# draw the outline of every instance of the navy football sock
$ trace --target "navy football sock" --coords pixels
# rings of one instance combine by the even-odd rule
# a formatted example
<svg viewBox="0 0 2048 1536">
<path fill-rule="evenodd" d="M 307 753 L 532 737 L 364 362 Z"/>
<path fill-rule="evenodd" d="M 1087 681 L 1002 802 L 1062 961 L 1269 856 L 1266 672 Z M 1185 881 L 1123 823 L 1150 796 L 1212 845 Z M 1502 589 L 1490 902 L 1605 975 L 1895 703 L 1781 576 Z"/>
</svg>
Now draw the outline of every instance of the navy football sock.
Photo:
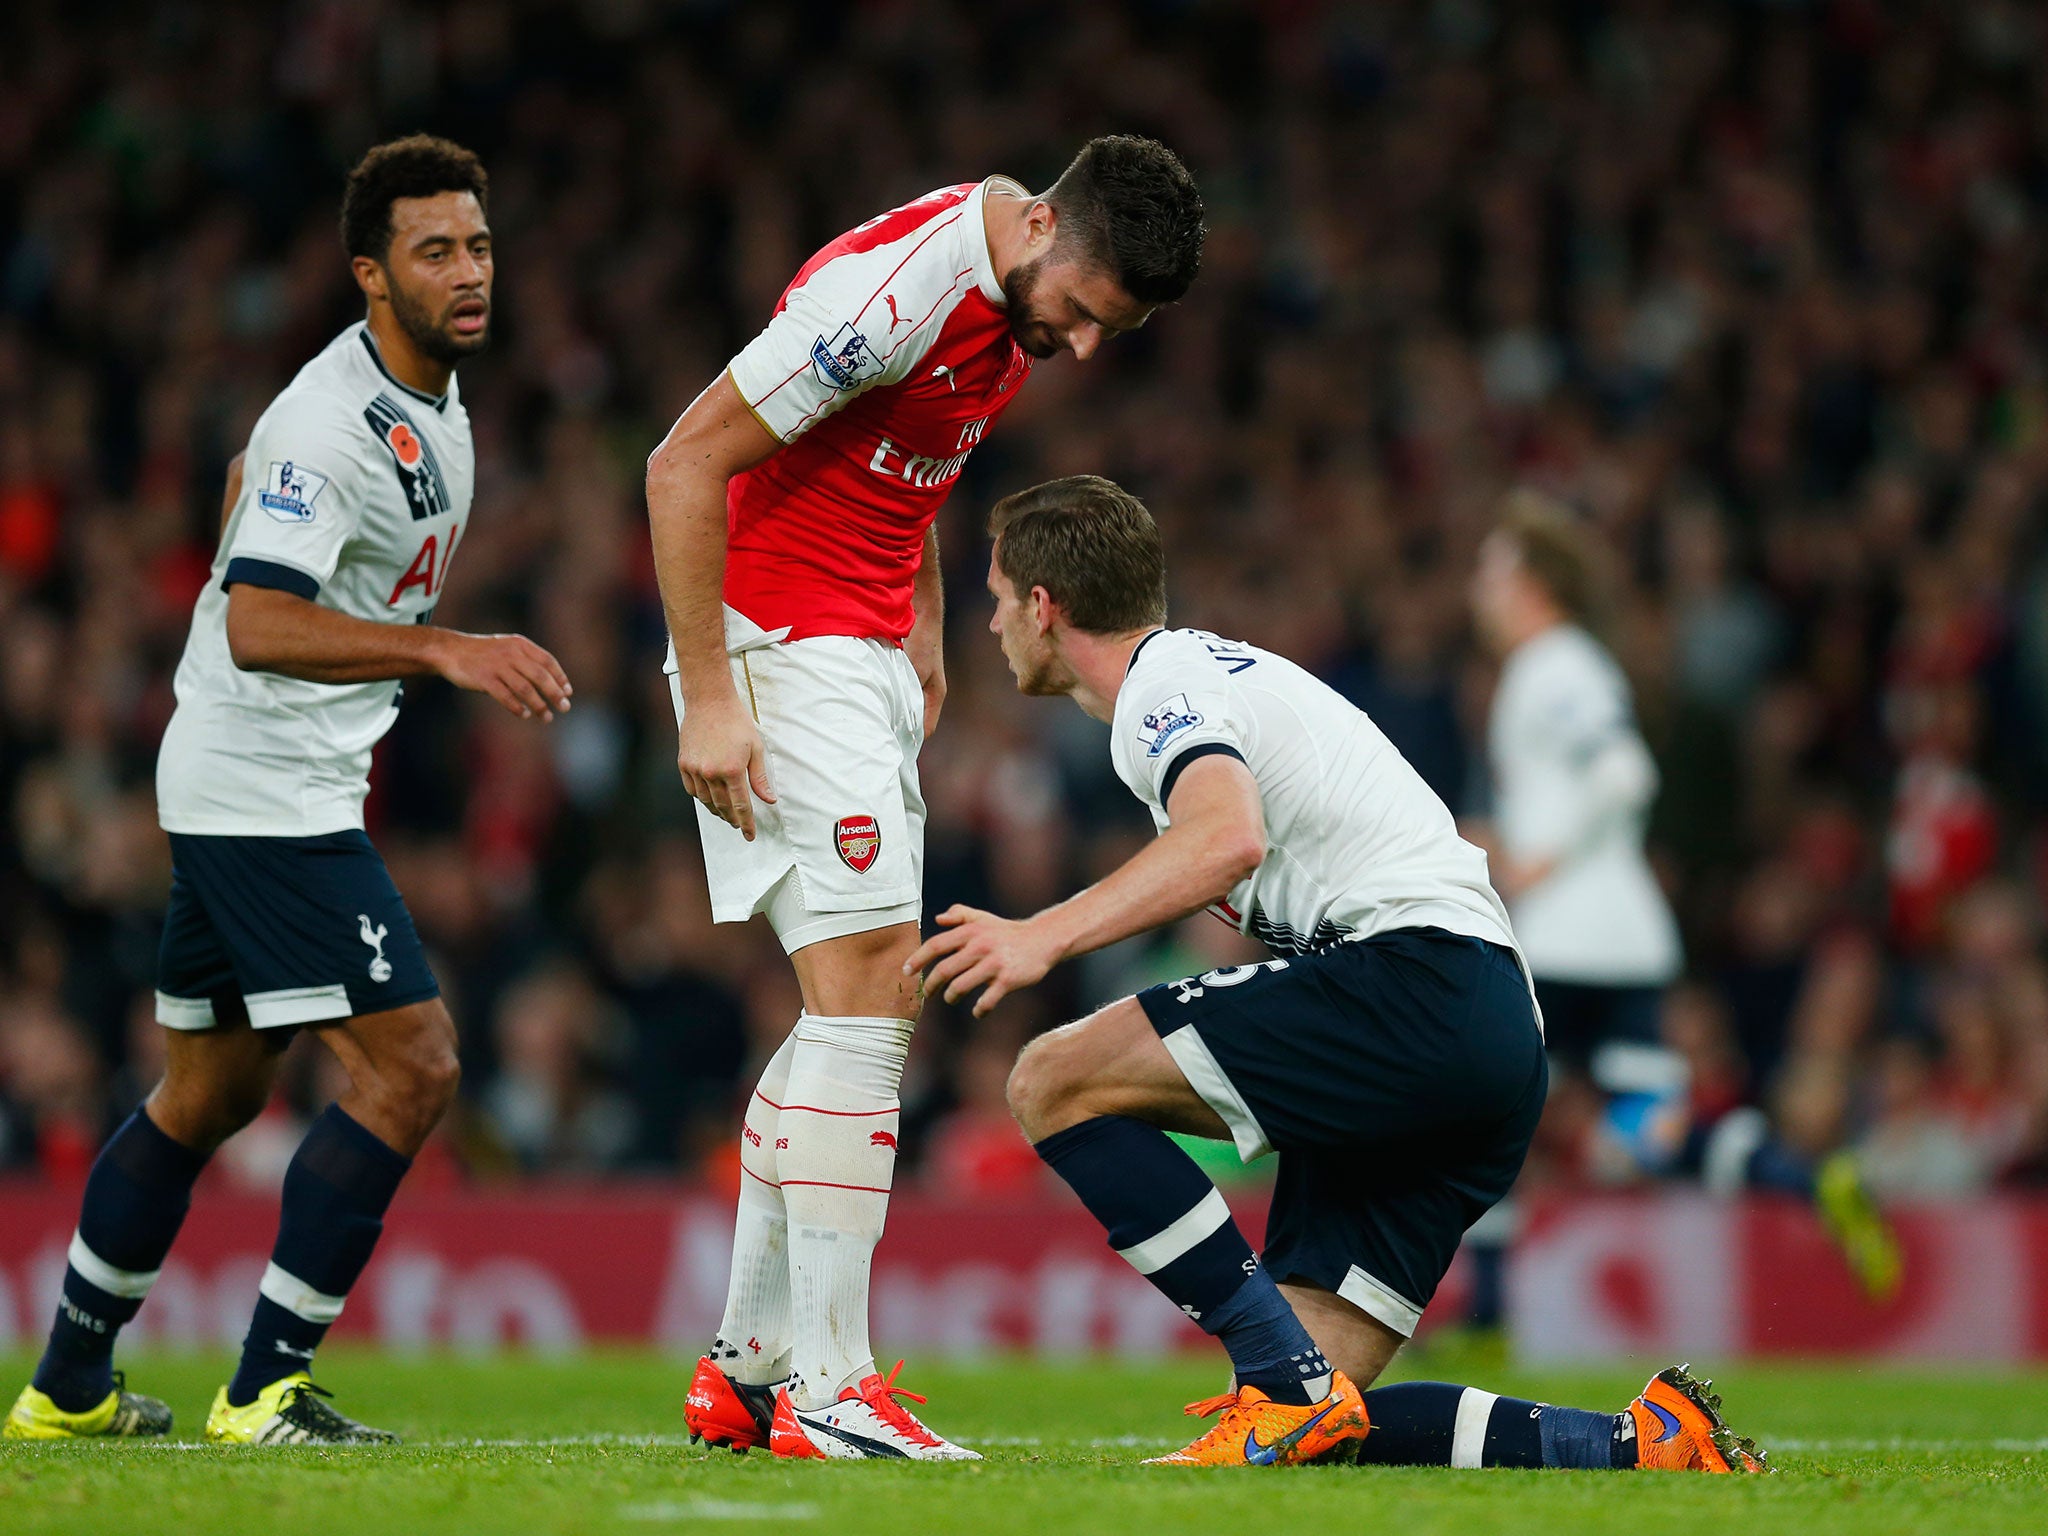
<svg viewBox="0 0 2048 1536">
<path fill-rule="evenodd" d="M 1158 1128 L 1128 1117 L 1108 1116 L 1086 1121 L 1038 1141 L 1036 1151 L 1073 1189 L 1106 1230 L 1110 1245 L 1206 1331 L 1217 1336 L 1229 1353 L 1240 1385 L 1256 1386 L 1279 1402 L 1317 1402 L 1327 1391 L 1330 1367 L 1244 1239 L 1219 1191 L 1197 1165 Z"/>
<path fill-rule="evenodd" d="M 1614 1469 L 1636 1465 L 1631 1416 L 1557 1407 L 1448 1384 L 1423 1382 L 1376 1388 L 1363 1394 L 1372 1428 L 1357 1456 L 1361 1464 L 1419 1466 Z"/>
<path fill-rule="evenodd" d="M 118 1330 L 134 1317 L 164 1261 L 189 1207 L 191 1189 L 208 1157 L 173 1140 L 139 1108 L 119 1127 L 96 1158 L 86 1184 L 77 1231 L 71 1243 L 58 1311 L 33 1384 L 66 1412 L 82 1412 L 103 1401 L 112 1389 L 112 1354 Z"/>
<path fill-rule="evenodd" d="M 315 1350 L 340 1312 L 347 1294 L 368 1262 L 381 1231 L 382 1218 L 411 1162 L 333 1104 L 312 1125 L 288 1168 L 284 1181 L 280 1228 L 236 1374 L 227 1391 L 231 1406 L 246 1406 L 265 1386 L 308 1367 Z"/>
</svg>

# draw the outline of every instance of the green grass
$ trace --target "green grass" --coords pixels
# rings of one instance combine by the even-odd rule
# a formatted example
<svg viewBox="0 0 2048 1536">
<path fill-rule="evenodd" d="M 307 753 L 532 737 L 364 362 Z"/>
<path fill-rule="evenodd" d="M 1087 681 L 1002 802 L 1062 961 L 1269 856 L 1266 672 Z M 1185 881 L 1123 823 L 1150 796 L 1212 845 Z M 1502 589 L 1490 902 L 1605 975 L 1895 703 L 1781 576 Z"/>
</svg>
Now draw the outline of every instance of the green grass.
<svg viewBox="0 0 2048 1536">
<path fill-rule="evenodd" d="M 982 1465 L 793 1464 L 690 1447 L 679 1438 L 686 1365 L 642 1354 L 595 1354 L 569 1360 L 400 1358 L 336 1347 L 323 1353 L 322 1376 L 344 1408 L 408 1437 L 399 1450 L 219 1450 L 192 1443 L 226 1359 L 175 1355 L 126 1358 L 133 1384 L 170 1400 L 180 1419 L 175 1444 L 0 1445 L 0 1530 L 11 1536 L 50 1532 L 375 1536 L 384 1532 L 529 1536 L 734 1523 L 896 1536 L 965 1530 L 977 1536 L 1304 1530 L 1342 1533 L 1629 1533 L 1983 1533 L 2048 1531 L 2048 1438 L 2048 1375 L 1974 1375 L 1775 1365 L 1717 1371 L 1733 1425 L 1773 1447 L 1782 1472 L 1769 1480 L 1626 1474 L 1328 1468 L 1190 1473 L 1138 1467 L 1139 1459 L 1188 1438 L 1179 1403 L 1215 1389 L 1216 1366 L 1004 1362 L 914 1371 L 908 1384 L 931 1393 L 934 1425 L 989 1454 Z M 1406 1375 L 1468 1381 L 1518 1395 L 1618 1409 L 1651 1367 L 1565 1372 L 1497 1368 L 1443 1353 L 1406 1363 Z M 0 1354 L 5 1395 L 26 1375 L 30 1358 Z"/>
</svg>

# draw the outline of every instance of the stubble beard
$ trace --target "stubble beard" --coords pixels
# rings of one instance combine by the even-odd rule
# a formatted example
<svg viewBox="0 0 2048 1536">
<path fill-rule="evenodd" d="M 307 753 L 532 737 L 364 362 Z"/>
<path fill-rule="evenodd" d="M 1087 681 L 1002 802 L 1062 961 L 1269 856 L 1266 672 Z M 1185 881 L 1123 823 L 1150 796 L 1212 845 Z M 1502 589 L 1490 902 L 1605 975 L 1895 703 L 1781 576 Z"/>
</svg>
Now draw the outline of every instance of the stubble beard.
<svg viewBox="0 0 2048 1536">
<path fill-rule="evenodd" d="M 389 287 L 393 317 L 416 349 L 434 362 L 451 367 L 484 351 L 490 343 L 489 299 L 485 299 L 487 320 L 484 329 L 474 337 L 458 337 L 447 327 L 455 299 L 436 316 L 408 290 L 395 282 Z"/>
</svg>

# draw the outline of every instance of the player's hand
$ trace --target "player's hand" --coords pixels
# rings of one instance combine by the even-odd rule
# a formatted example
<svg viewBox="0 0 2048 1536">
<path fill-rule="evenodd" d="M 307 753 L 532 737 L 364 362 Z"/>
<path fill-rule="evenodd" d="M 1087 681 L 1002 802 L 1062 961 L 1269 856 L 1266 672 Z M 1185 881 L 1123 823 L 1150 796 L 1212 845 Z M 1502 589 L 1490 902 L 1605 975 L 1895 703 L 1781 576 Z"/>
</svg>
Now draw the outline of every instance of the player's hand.
<svg viewBox="0 0 2048 1536">
<path fill-rule="evenodd" d="M 458 687 L 487 694 L 508 711 L 522 718 L 537 718 L 551 722 L 557 713 L 569 712 L 573 690 L 558 660 L 544 648 L 520 635 L 473 635 L 449 630 L 438 666 L 439 673 Z"/>
<path fill-rule="evenodd" d="M 752 841 L 756 832 L 752 795 L 771 805 L 776 799 L 768 780 L 764 749 L 754 722 L 735 697 L 686 702 L 678 742 L 678 770 L 688 792 L 714 814 L 739 830 L 747 841 Z"/>
<path fill-rule="evenodd" d="M 978 909 L 956 904 L 935 919 L 943 930 L 933 935 L 904 964 L 905 975 L 929 969 L 927 989 L 943 988 L 942 995 L 949 1004 L 981 987 L 981 995 L 973 1007 L 974 1017 L 986 1016 L 1004 996 L 1037 983 L 1061 957 L 1058 947 L 1034 920 L 1008 920 Z"/>
</svg>

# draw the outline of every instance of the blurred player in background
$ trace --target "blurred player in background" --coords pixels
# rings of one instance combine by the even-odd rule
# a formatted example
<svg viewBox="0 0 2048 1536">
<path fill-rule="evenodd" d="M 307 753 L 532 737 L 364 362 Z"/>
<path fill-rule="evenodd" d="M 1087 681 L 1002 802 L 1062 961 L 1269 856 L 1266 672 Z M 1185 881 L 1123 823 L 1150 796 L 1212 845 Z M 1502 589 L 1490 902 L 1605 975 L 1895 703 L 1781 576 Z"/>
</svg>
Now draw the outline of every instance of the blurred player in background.
<svg viewBox="0 0 2048 1536">
<path fill-rule="evenodd" d="M 1040 361 L 1066 349 L 1081 359 L 1183 295 L 1197 272 L 1204 235 L 1201 198 L 1184 165 L 1156 141 L 1116 135 L 1091 141 L 1043 196 L 1002 177 L 941 189 L 865 223 L 819 251 L 797 274 L 765 329 L 687 409 L 648 462 L 647 491 L 656 562 L 669 625 L 680 775 L 697 801 L 715 920 L 736 923 L 764 911 L 797 970 L 805 1011 L 764 1070 L 745 1117 L 734 1257 L 726 1309 L 712 1352 L 700 1360 L 685 1406 L 692 1438 L 797 1457 L 970 1458 L 923 1426 L 875 1368 L 867 1327 L 870 1254 L 883 1229 L 896 1152 L 900 1080 L 922 992 L 902 964 L 919 942 L 924 811 L 915 759 L 943 704 L 942 598 L 933 519 L 973 450 Z"/>
<path fill-rule="evenodd" d="M 1636 726 L 1629 680 L 1597 636 L 1610 586 L 1597 535 L 1568 508 L 1526 489 L 1507 497 L 1498 526 L 1482 547 L 1471 594 L 1478 633 L 1503 661 L 1487 727 L 1494 792 L 1494 820 L 1476 835 L 1490 845 L 1492 878 L 1506 899 L 1536 985 L 1558 1090 L 1599 1094 L 1600 1106 L 1590 1144 L 1580 1149 L 1595 1180 L 1614 1183 L 1665 1173 L 1684 1147 L 1688 1126 L 1688 1075 L 1684 1059 L 1661 1040 L 1662 998 L 1683 964 L 1677 924 L 1644 851 L 1644 834 L 1659 775 Z M 1516 1220 L 1512 1202 L 1503 1202 L 1476 1228 L 1468 1245 L 1475 1269 L 1471 1323 L 1490 1330 L 1502 1322 L 1504 1256 Z"/>
<path fill-rule="evenodd" d="M 1038 1151 L 1106 1227 L 1112 1247 L 1229 1351 L 1234 1390 L 1188 1408 L 1222 1420 L 1163 1465 L 1285 1464 L 1350 1453 L 1375 1464 L 1764 1471 L 1762 1457 L 1726 1429 L 1714 1397 L 1681 1366 L 1662 1372 L 1620 1413 L 1557 1408 L 1435 1382 L 1365 1392 L 1414 1330 L 1469 1225 L 1513 1185 L 1544 1106 L 1549 1075 L 1531 984 L 1481 850 L 1458 837 L 1450 812 L 1364 713 L 1287 658 L 1202 631 L 1167 629 L 1164 552 L 1146 507 L 1108 480 L 1082 475 L 1020 492 L 993 510 L 992 624 L 1023 693 L 1067 696 L 1110 727 L 1114 769 L 1152 813 L 1158 839 L 1094 886 L 1023 921 L 954 906 L 912 960 L 951 1001 L 980 989 L 977 1015 L 1070 958 L 1208 910 L 1281 956 L 1148 989 L 1027 1045 L 1009 1081 L 1010 1106 Z M 1280 1153 L 1263 1257 L 1253 1255 L 1220 1192 L 1166 1131 L 1233 1141 L 1245 1160 Z"/>
<path fill-rule="evenodd" d="M 158 815 L 172 843 L 174 876 L 160 954 L 157 1018 L 167 1030 L 165 1078 L 104 1146 L 89 1176 L 48 1349 L 4 1425 L 8 1438 L 164 1435 L 172 1422 L 165 1404 L 129 1391 L 110 1363 L 117 1333 L 139 1310 L 174 1241 L 207 1158 L 267 1104 L 283 1051 L 300 1028 L 311 1029 L 346 1067 L 352 1087 L 310 1127 L 284 1177 L 280 1229 L 234 1378 L 218 1392 L 204 1430 L 210 1441 L 263 1444 L 381 1442 L 396 1438 L 340 1415 L 309 1377 L 310 1360 L 370 1257 L 391 1197 L 457 1089 L 456 1033 L 405 905 L 362 827 L 372 749 L 395 720 L 402 679 L 437 674 L 538 721 L 569 709 L 569 684 L 552 656 L 523 637 L 462 635 L 429 622 L 471 509 L 475 453 L 453 370 L 489 342 L 493 265 L 483 166 L 467 149 L 419 135 L 372 148 L 347 179 L 341 230 L 368 312 L 311 360 L 262 415 L 231 471 L 223 536 L 175 678 L 177 704 L 158 757 Z"/>
<path fill-rule="evenodd" d="M 1615 1184 L 1707 1167 L 1731 1170 L 1709 1184 L 1792 1189 L 1812 1200 L 1864 1290 L 1881 1299 L 1896 1291 L 1902 1270 L 1898 1240 L 1867 1194 L 1852 1157 L 1837 1153 L 1813 1169 L 1762 1140 L 1762 1115 L 1742 1109 L 1709 1126 L 1693 1124 L 1687 1063 L 1662 1040 L 1663 998 L 1684 964 L 1677 924 L 1645 851 L 1645 834 L 1660 775 L 1636 724 L 1629 679 L 1598 637 L 1616 582 L 1597 532 L 1568 507 L 1535 491 L 1519 490 L 1506 497 L 1497 526 L 1482 547 L 1471 592 L 1477 630 L 1503 662 L 1489 718 L 1488 746 L 1495 791 L 1493 824 L 1478 834 L 1492 845 L 1492 875 L 1505 896 L 1535 981 L 1552 1065 L 1564 1092 L 1592 1092 L 1599 1102 L 1582 1156 L 1594 1181 Z M 1468 1244 L 1475 1265 L 1472 1323 L 1490 1329 L 1501 1323 L 1505 1249 L 1515 1226 L 1512 1203 L 1504 1202 L 1476 1227 Z"/>
</svg>

